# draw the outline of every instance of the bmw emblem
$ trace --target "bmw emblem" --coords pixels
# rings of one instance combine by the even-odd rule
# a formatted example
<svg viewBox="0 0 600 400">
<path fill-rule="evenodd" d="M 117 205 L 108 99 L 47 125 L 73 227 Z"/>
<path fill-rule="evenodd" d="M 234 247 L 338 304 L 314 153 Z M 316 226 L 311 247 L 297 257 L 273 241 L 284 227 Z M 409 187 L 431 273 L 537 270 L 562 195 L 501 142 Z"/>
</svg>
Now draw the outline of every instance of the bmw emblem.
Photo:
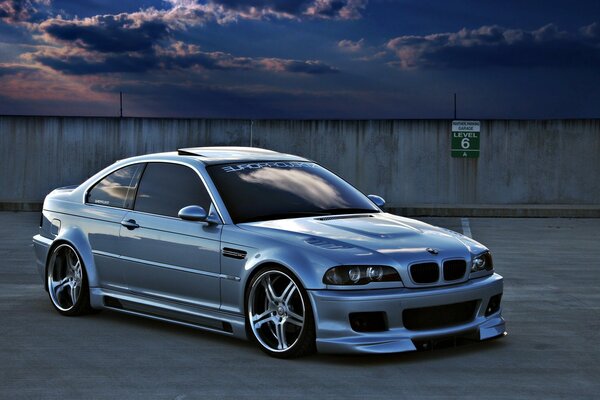
<svg viewBox="0 0 600 400">
<path fill-rule="evenodd" d="M 433 255 L 436 255 L 440 252 L 436 249 L 430 248 L 427 248 L 426 251 Z"/>
</svg>

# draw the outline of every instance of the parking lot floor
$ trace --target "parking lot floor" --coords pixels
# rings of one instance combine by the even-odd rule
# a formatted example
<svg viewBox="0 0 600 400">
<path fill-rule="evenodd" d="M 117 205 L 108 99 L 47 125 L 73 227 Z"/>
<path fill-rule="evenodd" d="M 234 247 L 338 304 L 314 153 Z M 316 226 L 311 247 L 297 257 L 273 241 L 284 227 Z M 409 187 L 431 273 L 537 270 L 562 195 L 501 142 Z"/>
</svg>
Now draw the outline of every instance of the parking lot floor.
<svg viewBox="0 0 600 400">
<path fill-rule="evenodd" d="M 36 398 L 51 399 L 156 399 L 259 398 L 295 399 L 324 398 L 347 399 L 481 399 L 600 398 L 600 258 L 596 252 L 600 246 L 600 219 L 517 219 L 471 218 L 466 221 L 474 239 L 482 242 L 492 250 L 497 271 L 505 277 L 503 304 L 509 335 L 503 339 L 429 351 L 378 356 L 336 356 L 319 354 L 295 360 L 271 359 L 249 343 L 212 333 L 107 311 L 95 315 L 73 318 L 63 317 L 54 311 L 35 269 L 31 238 L 37 231 L 39 213 L 1 212 L 0 220 L 0 399 Z M 419 218 L 425 221 L 463 232 L 465 220 L 458 218 Z"/>
</svg>

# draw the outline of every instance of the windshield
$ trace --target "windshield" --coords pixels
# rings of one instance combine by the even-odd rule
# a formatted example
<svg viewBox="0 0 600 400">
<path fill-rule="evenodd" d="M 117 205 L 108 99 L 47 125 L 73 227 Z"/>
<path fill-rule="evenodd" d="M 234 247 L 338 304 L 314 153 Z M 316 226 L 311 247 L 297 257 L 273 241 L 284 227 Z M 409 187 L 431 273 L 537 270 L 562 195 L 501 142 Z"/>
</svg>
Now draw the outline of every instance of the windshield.
<svg viewBox="0 0 600 400">
<path fill-rule="evenodd" d="M 313 162 L 260 162 L 209 166 L 207 170 L 218 190 L 234 222 L 238 223 L 300 217 L 342 214 L 362 213 L 367 212 L 371 213 L 379 211 L 369 199 L 356 189 L 333 173 Z"/>
</svg>

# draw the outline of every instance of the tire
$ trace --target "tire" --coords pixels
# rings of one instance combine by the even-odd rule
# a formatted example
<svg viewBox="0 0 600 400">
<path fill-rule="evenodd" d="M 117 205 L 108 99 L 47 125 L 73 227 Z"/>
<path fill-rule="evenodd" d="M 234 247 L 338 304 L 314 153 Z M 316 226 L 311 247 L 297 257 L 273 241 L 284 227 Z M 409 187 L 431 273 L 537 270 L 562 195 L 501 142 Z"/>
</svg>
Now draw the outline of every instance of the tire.
<svg viewBox="0 0 600 400">
<path fill-rule="evenodd" d="M 315 329 L 313 313 L 307 293 L 298 280 L 289 271 L 277 266 L 272 266 L 264 269 L 255 274 L 250 283 L 246 292 L 246 328 L 248 336 L 268 355 L 278 358 L 295 358 L 315 352 Z"/>
<path fill-rule="evenodd" d="M 49 296 L 52 304 L 59 313 L 65 316 L 75 316 L 84 315 L 92 312 L 93 310 L 90 305 L 89 292 L 89 287 L 85 267 L 78 252 L 69 244 L 63 243 L 54 248 L 50 257 L 46 270 L 46 276 Z"/>
</svg>

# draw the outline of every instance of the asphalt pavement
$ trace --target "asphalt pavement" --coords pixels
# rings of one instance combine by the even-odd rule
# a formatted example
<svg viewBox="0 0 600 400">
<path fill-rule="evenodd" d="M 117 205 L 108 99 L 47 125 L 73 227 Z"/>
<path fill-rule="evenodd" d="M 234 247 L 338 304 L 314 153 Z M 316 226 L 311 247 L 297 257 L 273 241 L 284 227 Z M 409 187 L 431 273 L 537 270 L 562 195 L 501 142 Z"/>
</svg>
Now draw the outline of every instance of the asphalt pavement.
<svg viewBox="0 0 600 400">
<path fill-rule="evenodd" d="M 35 268 L 31 238 L 37 231 L 39 214 L 2 212 L 0 220 L 0 399 L 208 399 L 212 398 L 293 399 L 325 398 L 346 399 L 447 399 L 600 398 L 600 264 L 597 252 L 600 244 L 600 219 L 563 219 L 425 218 L 421 219 L 462 232 L 466 223 L 473 236 L 492 250 L 497 271 L 505 276 L 504 311 L 509 335 L 503 339 L 421 352 L 379 356 L 346 356 L 316 355 L 294 360 L 271 359 L 249 343 L 212 333 L 107 311 L 84 317 L 61 317 L 52 307 Z"/>
</svg>

